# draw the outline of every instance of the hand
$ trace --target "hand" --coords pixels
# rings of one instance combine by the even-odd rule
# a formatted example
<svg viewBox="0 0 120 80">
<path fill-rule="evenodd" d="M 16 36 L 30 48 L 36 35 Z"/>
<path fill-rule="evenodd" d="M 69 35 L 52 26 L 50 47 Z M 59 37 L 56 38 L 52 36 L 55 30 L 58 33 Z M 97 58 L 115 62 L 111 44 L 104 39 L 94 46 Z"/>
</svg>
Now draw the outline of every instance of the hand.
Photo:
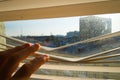
<svg viewBox="0 0 120 80">
<path fill-rule="evenodd" d="M 28 43 L 27 44 L 23 44 L 25 45 L 15 47 L 15 48 L 0 52 L 0 80 L 29 80 L 29 79 L 33 72 L 34 72 L 42 65 L 47 61 L 48 61 L 49 57 L 46 55 L 39 56 L 29 62 L 25 63 L 20 69 L 16 71 L 16 69 L 17 69 L 20 62 L 28 57 L 29 55 L 34 54 L 34 52 L 38 50 L 41 47 L 39 46 L 41 45 L 37 44 L 32 45 Z M 13 74 L 14 73 L 16 74 Z"/>
</svg>

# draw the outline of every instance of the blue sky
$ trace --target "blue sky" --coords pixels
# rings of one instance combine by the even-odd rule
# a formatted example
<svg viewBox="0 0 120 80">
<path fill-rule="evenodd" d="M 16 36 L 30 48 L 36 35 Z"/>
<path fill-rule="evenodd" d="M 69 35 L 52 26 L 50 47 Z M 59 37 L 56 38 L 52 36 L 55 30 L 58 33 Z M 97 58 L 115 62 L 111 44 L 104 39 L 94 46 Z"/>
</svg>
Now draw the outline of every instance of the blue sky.
<svg viewBox="0 0 120 80">
<path fill-rule="evenodd" d="M 57 35 L 57 34 L 64 35 L 67 33 L 65 32 L 74 31 L 79 31 L 79 17 L 71 17 L 67 18 L 61 18 L 57 19 L 59 18 L 47 19 L 34 20 L 20 21 L 15 21 L 5 22 L 6 30 L 6 34 L 10 36 L 17 35 L 22 35 L 20 34 L 27 35 L 48 35 L 52 34 Z"/>
<path fill-rule="evenodd" d="M 67 17 L 65 18 L 59 18 L 43 19 L 35 20 L 31 20 L 23 21 L 25 20 L 19 21 L 13 21 L 5 22 L 6 32 L 7 35 L 10 36 L 20 36 L 21 34 L 24 35 L 52 35 L 50 34 L 59 35 L 57 34 L 62 35 L 66 35 L 67 32 L 72 31 L 79 31 L 79 18 L 81 17 Z M 103 17 L 108 17 L 112 18 L 112 32 L 120 31 L 120 14 L 110 14 L 106 15 L 97 15 Z"/>
</svg>

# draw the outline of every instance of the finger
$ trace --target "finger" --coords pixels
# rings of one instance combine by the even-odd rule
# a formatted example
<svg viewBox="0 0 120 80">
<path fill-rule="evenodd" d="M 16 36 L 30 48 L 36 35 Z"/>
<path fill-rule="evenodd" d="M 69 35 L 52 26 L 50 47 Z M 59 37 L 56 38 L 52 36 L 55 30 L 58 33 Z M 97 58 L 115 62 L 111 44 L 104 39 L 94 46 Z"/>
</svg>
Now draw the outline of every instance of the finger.
<svg viewBox="0 0 120 80">
<path fill-rule="evenodd" d="M 1 52 L 0 57 L 0 72 L 2 68 L 3 71 L 3 68 L 6 63 L 11 56 L 15 54 L 14 53 L 27 47 L 31 45 L 28 43 L 21 46 L 18 46 L 12 49 L 11 49 Z"/>
<path fill-rule="evenodd" d="M 14 54 L 16 55 L 12 56 L 15 58 L 18 58 L 16 60 L 20 61 L 23 60 L 36 51 L 40 49 L 40 44 L 36 44 L 32 45 L 32 46 L 22 50 Z M 16 57 L 16 56 L 17 56 L 18 57 Z"/>
<path fill-rule="evenodd" d="M 20 50 L 25 48 L 26 47 L 30 46 L 30 44 L 28 43 L 25 44 L 21 46 L 18 46 L 14 48 L 6 50 L 7 51 L 2 51 L 0 54 L 0 59 L 3 57 L 8 57 L 14 53 Z"/>
<path fill-rule="evenodd" d="M 32 53 L 33 53 L 37 50 L 39 49 L 40 45 L 39 44 L 35 44 L 35 45 L 28 47 L 19 51 L 15 53 L 14 54 L 14 55 L 9 58 L 7 63 L 6 63 L 1 71 L 3 73 L 0 73 L 0 74 L 2 78 L 6 78 L 9 79 L 14 71 L 15 71 L 18 66 L 20 62 L 21 61 L 25 59 L 27 57 Z M 9 67 L 8 68 L 8 66 L 9 66 Z"/>
<path fill-rule="evenodd" d="M 42 65 L 47 61 L 48 61 L 49 57 L 47 55 L 43 55 L 43 56 L 38 57 L 27 63 L 22 66 L 15 74 L 12 78 L 11 80 L 29 80 L 29 79 L 32 74 L 33 73 Z"/>
</svg>

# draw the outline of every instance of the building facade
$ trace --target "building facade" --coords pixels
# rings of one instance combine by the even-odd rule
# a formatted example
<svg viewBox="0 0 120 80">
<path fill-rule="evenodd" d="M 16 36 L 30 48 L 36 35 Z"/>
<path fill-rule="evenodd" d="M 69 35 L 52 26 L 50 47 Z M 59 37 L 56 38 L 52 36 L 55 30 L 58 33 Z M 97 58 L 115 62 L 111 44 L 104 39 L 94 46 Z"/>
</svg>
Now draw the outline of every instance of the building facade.
<svg viewBox="0 0 120 80">
<path fill-rule="evenodd" d="M 109 33 L 111 33 L 111 19 L 110 18 L 106 18 L 94 16 L 90 16 L 86 17 L 80 18 L 80 28 L 79 26 L 80 36 L 81 40 L 82 40 L 94 37 L 102 35 Z"/>
</svg>

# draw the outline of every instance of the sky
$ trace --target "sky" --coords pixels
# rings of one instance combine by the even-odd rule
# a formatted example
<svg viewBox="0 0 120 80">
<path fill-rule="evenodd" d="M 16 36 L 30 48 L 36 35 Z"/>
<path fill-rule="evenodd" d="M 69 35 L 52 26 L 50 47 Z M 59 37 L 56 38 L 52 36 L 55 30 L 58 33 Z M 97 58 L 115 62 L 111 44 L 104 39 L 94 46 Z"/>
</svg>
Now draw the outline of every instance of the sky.
<svg viewBox="0 0 120 80">
<path fill-rule="evenodd" d="M 50 34 L 59 35 L 57 34 L 62 35 L 66 35 L 66 32 L 73 31 L 79 31 L 79 18 L 77 17 L 70 17 L 68 18 L 61 18 L 57 19 L 59 18 L 45 19 L 34 20 L 20 21 L 15 21 L 5 22 L 6 30 L 6 34 L 10 36 L 17 35 L 22 35 L 20 34 L 27 35 L 52 35 Z"/>
<path fill-rule="evenodd" d="M 17 36 L 24 35 L 29 36 L 27 35 L 31 36 L 35 36 L 33 35 L 38 36 L 53 35 L 66 35 L 67 32 L 74 31 L 79 31 L 79 22 L 80 16 L 75 16 L 77 17 L 73 17 L 57 18 L 42 19 L 32 20 L 11 21 L 5 22 L 6 34 L 9 36 Z M 107 17 L 112 18 L 112 32 L 120 31 L 120 13 L 116 14 L 112 14 L 102 15 L 96 15 L 102 17 Z"/>
</svg>

